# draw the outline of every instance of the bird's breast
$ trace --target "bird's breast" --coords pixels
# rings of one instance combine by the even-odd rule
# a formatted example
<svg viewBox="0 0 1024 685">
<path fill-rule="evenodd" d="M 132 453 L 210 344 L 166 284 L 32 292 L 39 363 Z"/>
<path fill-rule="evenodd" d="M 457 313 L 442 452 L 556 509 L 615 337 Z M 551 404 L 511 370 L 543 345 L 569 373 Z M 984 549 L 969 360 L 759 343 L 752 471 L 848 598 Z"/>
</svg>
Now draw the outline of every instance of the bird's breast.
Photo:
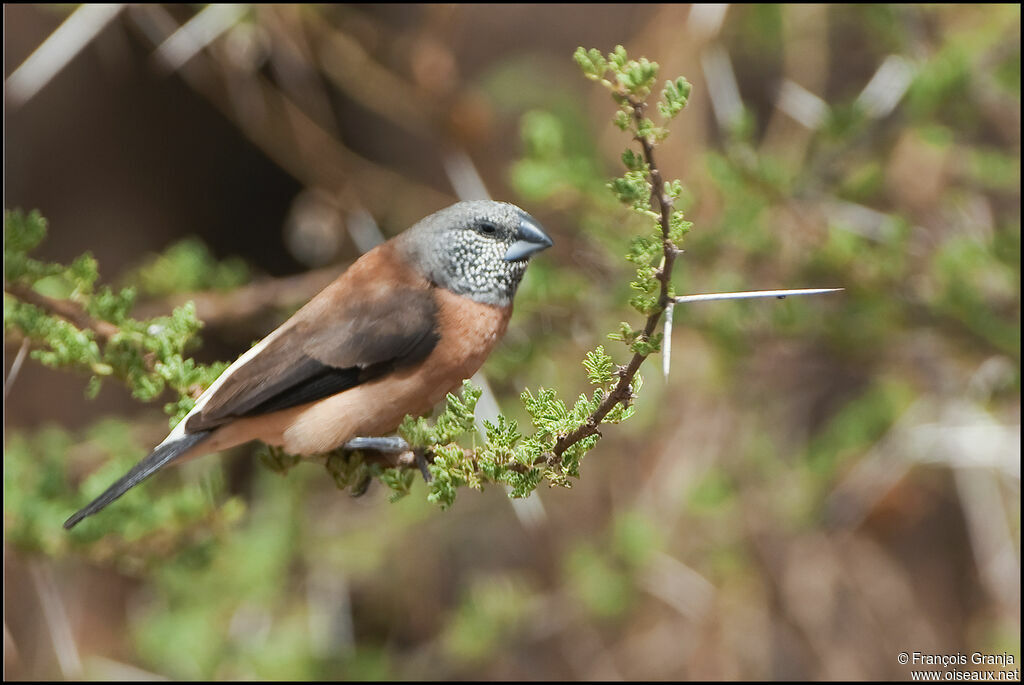
<svg viewBox="0 0 1024 685">
<path fill-rule="evenodd" d="M 443 289 L 437 289 L 435 297 L 438 304 L 438 322 L 439 342 L 426 362 L 435 369 L 439 379 L 452 378 L 456 386 L 464 379 L 470 377 L 479 369 L 506 331 L 512 308 L 483 304 Z"/>
</svg>

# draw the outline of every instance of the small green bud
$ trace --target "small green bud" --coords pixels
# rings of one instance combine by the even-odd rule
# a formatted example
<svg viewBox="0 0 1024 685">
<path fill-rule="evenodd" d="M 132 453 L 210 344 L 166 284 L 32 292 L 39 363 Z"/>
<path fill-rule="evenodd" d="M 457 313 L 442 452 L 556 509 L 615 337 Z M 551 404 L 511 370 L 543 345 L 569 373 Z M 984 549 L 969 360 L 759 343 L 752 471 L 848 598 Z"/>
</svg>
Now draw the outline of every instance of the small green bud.
<svg viewBox="0 0 1024 685">
<path fill-rule="evenodd" d="M 642 156 L 627 148 L 622 155 L 623 164 L 631 171 L 635 171 L 644 172 L 646 169 L 646 164 Z"/>
<path fill-rule="evenodd" d="M 621 70 L 625 65 L 628 59 L 626 50 L 622 45 L 618 45 L 614 49 L 614 51 L 608 54 L 608 61 L 613 64 L 617 70 Z"/>
</svg>

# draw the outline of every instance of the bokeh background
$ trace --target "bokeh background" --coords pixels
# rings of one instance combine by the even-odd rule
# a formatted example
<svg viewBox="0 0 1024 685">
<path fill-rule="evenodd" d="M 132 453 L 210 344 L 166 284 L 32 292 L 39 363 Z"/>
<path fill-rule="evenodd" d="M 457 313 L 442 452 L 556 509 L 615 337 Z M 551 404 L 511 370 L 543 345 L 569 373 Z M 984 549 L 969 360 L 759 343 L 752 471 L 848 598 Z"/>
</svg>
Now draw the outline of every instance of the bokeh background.
<svg viewBox="0 0 1024 685">
<path fill-rule="evenodd" d="M 677 308 L 669 378 L 652 357 L 634 420 L 608 429 L 571 490 L 546 490 L 515 504 L 499 489 L 465 491 L 447 513 L 426 502 L 422 485 L 393 505 L 379 485 L 358 499 L 339 491 L 319 466 L 304 463 L 283 477 L 260 466 L 249 447 L 168 472 L 129 495 L 143 508 L 187 491 L 207 517 L 185 529 L 132 535 L 115 513 L 101 539 L 85 543 L 58 529 L 82 478 L 113 458 L 136 460 L 167 431 L 160 404 L 141 405 L 112 383 L 89 402 L 83 377 L 25 362 L 5 392 L 4 670 L 9 679 L 904 679 L 898 652 L 1009 654 L 1020 663 L 1020 12 L 1018 5 L 842 5 L 448 5 L 4 7 L 5 208 L 40 209 L 51 225 L 39 256 L 64 263 L 89 250 L 99 261 L 103 282 L 140 287 L 139 310 L 152 315 L 192 298 L 206 324 L 195 356 L 204 362 L 235 358 L 369 246 L 457 199 L 489 195 L 524 206 L 547 227 L 557 243 L 530 267 L 507 338 L 482 370 L 504 412 L 520 418 L 519 391 L 552 386 L 569 398 L 585 389 L 582 353 L 603 341 L 620 363 L 627 355 L 604 335 L 629 319 L 626 249 L 638 226 L 604 189 L 628 140 L 609 122 L 615 104 L 571 62 L 575 47 L 625 48 L 694 83 L 692 99 L 657 155 L 667 177 L 681 177 L 692 230 L 677 270 L 678 292 L 839 286 L 844 294 L 774 301 L 701 303 Z M 5 372 L 13 365 L 19 346 L 5 343 Z"/>
</svg>

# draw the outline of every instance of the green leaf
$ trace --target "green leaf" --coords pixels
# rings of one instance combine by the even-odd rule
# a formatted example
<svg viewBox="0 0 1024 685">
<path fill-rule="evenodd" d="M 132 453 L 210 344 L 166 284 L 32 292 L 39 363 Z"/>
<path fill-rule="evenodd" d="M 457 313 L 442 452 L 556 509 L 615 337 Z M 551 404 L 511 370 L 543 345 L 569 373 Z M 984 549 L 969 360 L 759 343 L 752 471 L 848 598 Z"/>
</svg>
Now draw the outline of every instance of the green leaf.
<svg viewBox="0 0 1024 685">
<path fill-rule="evenodd" d="M 40 244 L 45 237 L 48 229 L 46 220 L 37 209 L 26 213 L 20 209 L 4 211 L 4 245 L 5 255 L 9 253 L 23 254 L 29 252 Z"/>
<path fill-rule="evenodd" d="M 613 51 L 608 56 L 608 61 L 613 65 L 616 70 L 622 70 L 626 64 L 628 59 L 627 53 L 625 49 L 622 45 L 616 45 Z"/>
<path fill-rule="evenodd" d="M 595 49 L 586 50 L 582 47 L 578 47 L 573 56 L 574 59 L 583 71 L 585 76 L 593 80 L 601 77 L 607 69 L 607 63 L 601 53 Z"/>
<path fill-rule="evenodd" d="M 651 185 L 644 171 L 629 171 L 622 177 L 616 178 L 609 182 L 608 186 L 620 201 L 624 204 L 640 210 L 648 210 L 650 206 Z"/>
<path fill-rule="evenodd" d="M 632 121 L 630 114 L 622 110 L 616 112 L 613 122 L 617 127 L 624 131 L 630 128 Z"/>
<path fill-rule="evenodd" d="M 598 385 L 603 385 L 612 382 L 616 376 L 616 367 L 611 357 L 607 354 L 602 346 L 598 346 L 595 350 L 588 351 L 582 363 L 587 372 L 589 381 L 593 384 Z"/>
<path fill-rule="evenodd" d="M 631 171 L 646 173 L 647 166 L 642 156 L 627 148 L 622 155 L 622 160 L 625 166 Z"/>
<path fill-rule="evenodd" d="M 679 77 L 675 82 L 667 81 L 665 87 L 662 92 L 662 100 L 658 102 L 658 108 L 660 113 L 667 119 L 672 119 L 686 106 L 692 87 L 690 83 L 683 77 Z"/>
</svg>

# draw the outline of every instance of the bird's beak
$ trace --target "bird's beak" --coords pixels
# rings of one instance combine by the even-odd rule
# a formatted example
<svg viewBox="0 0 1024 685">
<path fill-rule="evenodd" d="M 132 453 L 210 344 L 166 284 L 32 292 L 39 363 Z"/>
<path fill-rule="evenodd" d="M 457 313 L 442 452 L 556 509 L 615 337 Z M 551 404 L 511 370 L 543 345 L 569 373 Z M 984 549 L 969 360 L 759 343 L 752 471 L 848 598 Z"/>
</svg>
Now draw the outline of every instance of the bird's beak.
<svg viewBox="0 0 1024 685">
<path fill-rule="evenodd" d="M 504 257 L 504 261 L 516 261 L 524 259 L 535 253 L 552 246 L 553 242 L 535 220 L 527 215 L 523 217 L 516 234 L 517 239 L 508 249 Z"/>
</svg>

